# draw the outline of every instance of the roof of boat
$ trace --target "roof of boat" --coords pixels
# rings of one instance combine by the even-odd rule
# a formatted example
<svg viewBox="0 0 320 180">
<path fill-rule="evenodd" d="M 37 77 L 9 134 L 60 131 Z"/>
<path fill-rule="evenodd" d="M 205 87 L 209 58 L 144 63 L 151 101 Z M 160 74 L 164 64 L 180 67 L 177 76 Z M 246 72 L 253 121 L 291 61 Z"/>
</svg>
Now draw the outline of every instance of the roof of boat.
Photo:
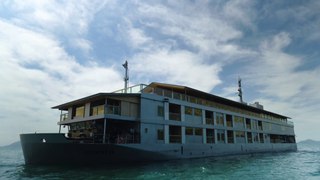
<svg viewBox="0 0 320 180">
<path fill-rule="evenodd" d="M 235 107 L 257 113 L 263 113 L 281 118 L 289 118 L 290 120 L 290 117 L 285 116 L 272 112 L 262 109 L 257 108 L 246 104 L 235 101 L 225 98 L 208 93 L 192 88 L 185 86 L 170 84 L 155 82 L 153 82 L 148 85 L 143 85 L 143 87 L 142 91 L 144 91 L 148 89 L 149 88 L 159 88 L 169 90 L 190 96 L 192 96 L 203 99 L 226 105 L 233 107 Z M 140 96 L 141 93 L 118 93 L 112 92 L 110 93 L 99 93 L 79 99 L 59 105 L 52 107 L 53 109 L 66 110 L 71 106 L 79 104 L 82 104 L 87 102 L 90 101 L 98 100 L 104 97 L 110 96 L 114 96 L 114 97 L 118 96 L 123 97 L 127 96 L 128 97 L 135 97 Z"/>
</svg>

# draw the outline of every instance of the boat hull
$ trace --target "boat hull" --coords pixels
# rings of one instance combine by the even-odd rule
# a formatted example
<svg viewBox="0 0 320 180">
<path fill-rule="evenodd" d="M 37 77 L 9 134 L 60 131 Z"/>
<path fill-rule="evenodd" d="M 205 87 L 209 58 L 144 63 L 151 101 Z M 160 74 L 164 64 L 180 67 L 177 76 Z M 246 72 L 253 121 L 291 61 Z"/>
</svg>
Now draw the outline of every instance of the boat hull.
<svg viewBox="0 0 320 180">
<path fill-rule="evenodd" d="M 182 159 L 229 155 L 246 154 L 254 153 L 271 152 L 296 151 L 297 147 L 295 143 L 263 144 L 258 143 L 254 144 L 96 144 L 70 140 L 64 137 L 64 134 L 20 134 L 21 143 L 26 164 L 104 164 L 108 165 L 115 164 L 131 163 L 151 161 L 156 161 L 176 159 Z"/>
</svg>

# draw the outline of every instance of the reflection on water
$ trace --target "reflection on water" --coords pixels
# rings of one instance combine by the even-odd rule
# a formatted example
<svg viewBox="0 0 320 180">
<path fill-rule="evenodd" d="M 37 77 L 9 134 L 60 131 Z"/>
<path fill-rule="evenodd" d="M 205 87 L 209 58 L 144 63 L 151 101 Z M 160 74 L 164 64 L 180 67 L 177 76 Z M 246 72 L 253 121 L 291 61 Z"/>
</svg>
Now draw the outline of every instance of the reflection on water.
<svg viewBox="0 0 320 180">
<path fill-rule="evenodd" d="M 172 161 L 152 163 L 147 163 L 135 165 L 111 166 L 46 166 L 28 166 L 24 165 L 23 158 L 21 150 L 0 150 L 0 177 L 3 179 L 81 179 L 169 179 L 239 179 L 239 177 L 246 179 L 301 179 L 320 178 L 320 152 L 313 149 L 299 148 L 299 152 L 281 153 L 273 153 L 222 157 Z"/>
</svg>

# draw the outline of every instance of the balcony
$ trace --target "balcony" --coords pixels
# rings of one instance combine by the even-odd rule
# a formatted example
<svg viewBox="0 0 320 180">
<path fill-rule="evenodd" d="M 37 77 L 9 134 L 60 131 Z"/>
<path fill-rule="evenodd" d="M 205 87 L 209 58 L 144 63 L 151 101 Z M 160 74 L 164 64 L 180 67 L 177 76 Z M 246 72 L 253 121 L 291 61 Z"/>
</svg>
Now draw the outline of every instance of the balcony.
<svg viewBox="0 0 320 180">
<path fill-rule="evenodd" d="M 120 107 L 120 106 L 107 105 L 106 110 L 106 114 L 110 114 L 119 115 L 121 114 Z"/>
</svg>

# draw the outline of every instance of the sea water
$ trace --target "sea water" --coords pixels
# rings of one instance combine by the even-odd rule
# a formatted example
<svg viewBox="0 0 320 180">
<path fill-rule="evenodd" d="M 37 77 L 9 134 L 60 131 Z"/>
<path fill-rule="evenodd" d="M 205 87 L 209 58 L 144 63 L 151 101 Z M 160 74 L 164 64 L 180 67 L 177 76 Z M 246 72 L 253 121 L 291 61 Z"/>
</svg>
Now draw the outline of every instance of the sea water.
<svg viewBox="0 0 320 180">
<path fill-rule="evenodd" d="M 87 166 L 80 166 L 25 166 L 21 148 L 0 148 L 0 179 L 53 179 L 57 180 L 62 179 L 169 179 L 246 179 L 277 179 L 281 180 L 296 179 L 320 179 L 320 147 L 316 146 L 303 145 L 298 145 L 298 152 L 278 153 L 270 153 L 221 157 L 169 161 L 153 163 L 147 163 L 135 165 L 107 166 Z"/>
</svg>

